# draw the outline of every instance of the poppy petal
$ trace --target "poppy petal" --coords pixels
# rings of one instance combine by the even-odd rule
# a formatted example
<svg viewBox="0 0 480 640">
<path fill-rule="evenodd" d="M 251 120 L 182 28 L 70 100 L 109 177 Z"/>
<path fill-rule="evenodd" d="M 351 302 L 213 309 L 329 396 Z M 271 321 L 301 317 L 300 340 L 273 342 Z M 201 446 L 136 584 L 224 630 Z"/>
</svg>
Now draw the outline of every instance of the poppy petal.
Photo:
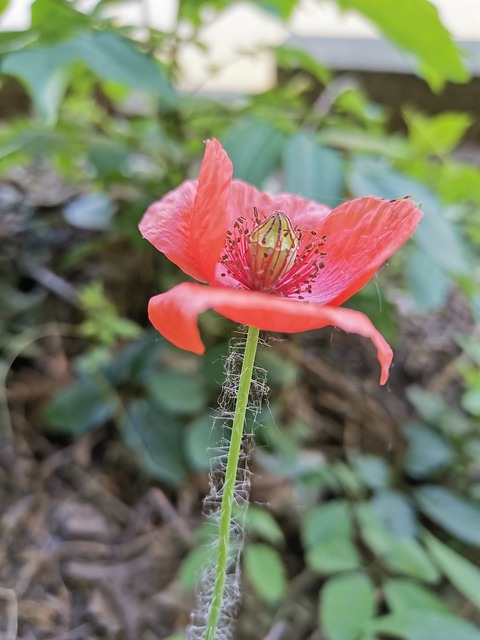
<svg viewBox="0 0 480 640">
<path fill-rule="evenodd" d="M 386 384 L 393 353 L 389 345 L 364 314 L 350 309 L 299 302 L 263 293 L 231 288 L 207 287 L 192 283 L 183 283 L 166 292 L 150 299 L 149 306 L 149 318 L 156 329 L 168 340 L 180 348 L 200 354 L 204 351 L 197 324 L 197 316 L 211 307 L 234 322 L 255 326 L 263 330 L 286 333 L 306 331 L 327 326 L 335 326 L 351 333 L 356 333 L 370 339 L 377 349 L 377 356 L 381 366 L 380 384 Z"/>
<path fill-rule="evenodd" d="M 218 141 L 209 139 L 206 144 L 206 149 L 198 181 L 188 180 L 149 207 L 138 226 L 142 235 L 188 275 L 200 281 L 209 282 L 213 281 L 214 270 L 224 244 L 227 221 L 226 216 L 230 186 L 232 177 L 232 166 L 230 160 Z"/>
<path fill-rule="evenodd" d="M 411 235 L 422 217 L 422 213 L 411 200 L 405 199 L 390 201 L 374 197 L 366 197 L 347 202 L 334 209 L 320 224 L 316 230 L 318 235 L 326 235 L 324 267 L 312 285 L 312 293 L 305 297 L 311 302 L 332 305 L 340 305 L 358 291 L 367 283 L 380 267 Z"/>
<path fill-rule="evenodd" d="M 229 201 L 228 214 L 230 228 L 239 216 L 243 216 L 248 219 L 253 217 L 253 207 L 256 207 L 261 217 L 268 217 L 276 210 L 281 210 L 287 215 L 294 226 L 310 229 L 318 226 L 321 220 L 327 216 L 330 210 L 326 205 L 309 200 L 300 196 L 284 193 L 274 196 L 267 193 L 262 193 L 254 186 L 237 179 L 232 182 Z"/>
</svg>

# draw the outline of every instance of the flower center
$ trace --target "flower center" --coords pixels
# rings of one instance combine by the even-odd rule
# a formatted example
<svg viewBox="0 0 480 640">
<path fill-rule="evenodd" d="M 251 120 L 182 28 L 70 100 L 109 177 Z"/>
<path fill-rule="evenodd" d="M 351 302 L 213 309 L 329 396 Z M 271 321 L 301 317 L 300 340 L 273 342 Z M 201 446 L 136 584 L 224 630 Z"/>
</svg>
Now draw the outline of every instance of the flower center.
<svg viewBox="0 0 480 640">
<path fill-rule="evenodd" d="M 249 223 L 244 217 L 237 218 L 232 229 L 227 232 L 225 249 L 220 261 L 225 270 L 221 274 L 222 278 L 229 275 L 235 279 L 241 288 L 293 297 L 303 300 L 312 290 L 311 286 L 319 271 L 325 266 L 322 260 L 327 254 L 319 249 L 326 243 L 326 237 L 318 238 L 315 231 L 306 232 L 293 227 L 289 218 L 283 211 L 276 211 L 261 221 L 256 207 L 254 207 L 254 216 Z M 310 233 L 311 238 L 305 239 L 305 233 Z"/>
</svg>

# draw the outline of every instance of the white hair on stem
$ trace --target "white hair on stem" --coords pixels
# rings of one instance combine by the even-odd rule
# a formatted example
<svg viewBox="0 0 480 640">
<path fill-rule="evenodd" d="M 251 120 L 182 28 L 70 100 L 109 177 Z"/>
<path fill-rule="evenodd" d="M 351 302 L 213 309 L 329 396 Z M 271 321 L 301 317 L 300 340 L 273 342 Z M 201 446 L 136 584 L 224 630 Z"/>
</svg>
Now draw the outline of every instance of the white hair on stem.
<svg viewBox="0 0 480 640">
<path fill-rule="evenodd" d="M 218 544 L 217 532 L 223 493 L 223 486 L 230 441 L 229 434 L 234 416 L 245 344 L 245 331 L 230 341 L 229 350 L 224 362 L 224 378 L 216 412 L 213 417 L 215 422 L 221 422 L 223 434 L 221 440 L 213 450 L 209 480 L 210 491 L 203 501 L 203 511 L 207 522 L 211 523 L 213 531 L 210 536 L 208 560 L 200 574 L 197 588 L 196 603 L 187 632 L 187 640 L 204 640 L 216 575 L 215 554 Z M 247 411 L 249 419 L 244 426 L 244 430 L 233 499 L 233 513 L 230 525 L 230 544 L 226 579 L 220 615 L 217 630 L 216 640 L 233 640 L 235 623 L 241 598 L 240 560 L 245 540 L 245 523 L 251 488 L 251 473 L 249 467 L 249 462 L 253 448 L 253 430 L 263 403 L 267 399 L 269 390 L 266 381 L 267 373 L 265 369 L 254 367 Z"/>
</svg>

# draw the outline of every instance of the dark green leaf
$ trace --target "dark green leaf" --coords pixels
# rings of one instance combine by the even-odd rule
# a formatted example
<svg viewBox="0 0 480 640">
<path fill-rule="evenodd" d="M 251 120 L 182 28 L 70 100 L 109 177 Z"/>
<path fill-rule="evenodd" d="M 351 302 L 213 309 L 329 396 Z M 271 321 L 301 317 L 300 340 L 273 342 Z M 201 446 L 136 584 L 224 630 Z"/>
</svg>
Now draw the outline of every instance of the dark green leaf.
<svg viewBox="0 0 480 640">
<path fill-rule="evenodd" d="M 132 402 L 128 408 L 128 419 L 124 420 L 121 426 L 124 443 L 137 454 L 146 474 L 155 479 L 174 485 L 178 485 L 182 483 L 186 475 L 185 465 L 182 453 L 183 449 L 183 432 L 179 425 L 172 416 L 160 411 L 155 407 L 142 400 Z"/>
<path fill-rule="evenodd" d="M 275 605 L 282 599 L 285 594 L 287 586 L 285 575 L 285 569 L 280 554 L 270 547 L 260 544 L 248 545 L 245 550 L 245 571 L 247 576 L 259 597 L 268 604 Z"/>
<path fill-rule="evenodd" d="M 464 542 L 474 545 L 480 545 L 480 507 L 468 501 L 449 490 L 435 485 L 425 485 L 415 490 L 414 496 L 420 508 L 429 518 L 442 527 L 448 532 Z"/>
<path fill-rule="evenodd" d="M 422 479 L 427 477 L 431 474 L 448 466 L 453 461 L 455 454 L 453 448 L 445 439 L 432 429 L 422 424 L 413 423 L 403 429 L 403 433 L 406 437 L 409 443 L 407 454 L 405 461 L 405 469 L 410 476 L 416 479 Z"/>
<path fill-rule="evenodd" d="M 45 415 L 45 419 L 50 428 L 58 432 L 79 436 L 102 425 L 113 416 L 118 406 L 117 398 L 110 390 L 107 381 L 98 380 L 93 377 L 80 380 L 71 386 L 60 391 L 48 405 Z"/>
<path fill-rule="evenodd" d="M 362 573 L 355 572 L 331 578 L 325 583 L 320 596 L 320 622 L 321 628 L 327 640 L 357 640 L 361 633 L 364 632 L 375 612 L 375 598 L 373 585 L 369 578 Z"/>
<path fill-rule="evenodd" d="M 438 88 L 439 81 L 465 82 L 469 76 L 461 57 L 460 51 L 440 19 L 436 7 L 426 0 L 405 0 L 395 3 L 387 3 L 383 0 L 336 0 L 343 9 L 353 9 L 361 13 L 379 27 L 386 37 L 399 47 L 417 56 L 425 72 L 424 76 L 434 84 L 434 88 Z"/>
<path fill-rule="evenodd" d="M 264 181 L 277 167 L 280 160 L 284 137 L 282 132 L 266 121 L 251 118 L 234 125 L 226 134 L 223 139 L 223 144 L 233 164 L 235 177 L 242 179 L 260 188 Z"/>
<path fill-rule="evenodd" d="M 424 536 L 426 547 L 442 572 L 455 587 L 478 608 L 480 609 L 480 569 L 456 552 L 436 538 L 425 532 Z"/>
<path fill-rule="evenodd" d="M 184 415 L 194 415 L 203 409 L 206 404 L 206 395 L 201 378 L 186 375 L 176 371 L 163 371 L 153 375 L 149 381 L 148 387 L 151 396 L 154 401 L 165 410 L 173 414 Z"/>
<path fill-rule="evenodd" d="M 72 38 L 73 34 L 86 30 L 89 26 L 89 19 L 87 15 L 74 9 L 71 3 L 64 0 L 35 0 L 32 5 L 31 10 L 31 24 L 32 30 L 38 31 L 40 41 L 44 43 L 53 43 Z"/>
<path fill-rule="evenodd" d="M 297 365 L 280 353 L 271 347 L 264 347 L 260 346 L 257 353 L 256 360 L 256 364 L 267 371 L 267 383 L 272 388 L 276 386 L 283 385 L 291 386 L 297 381 L 299 373 Z"/>
<path fill-rule="evenodd" d="M 289 138 L 284 146 L 283 159 L 284 182 L 286 191 L 297 194 L 309 199 L 324 203 L 331 207 L 335 207 L 342 202 L 345 187 L 344 178 L 344 165 L 341 155 L 332 149 L 319 146 L 311 132 L 302 131 Z"/>
</svg>

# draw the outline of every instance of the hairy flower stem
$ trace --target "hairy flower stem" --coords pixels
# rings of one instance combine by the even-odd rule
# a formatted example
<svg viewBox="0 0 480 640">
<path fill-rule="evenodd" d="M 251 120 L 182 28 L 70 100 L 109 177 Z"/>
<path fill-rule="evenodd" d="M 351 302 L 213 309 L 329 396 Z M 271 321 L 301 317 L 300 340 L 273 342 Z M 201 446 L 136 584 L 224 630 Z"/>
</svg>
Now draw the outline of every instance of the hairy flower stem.
<svg viewBox="0 0 480 640">
<path fill-rule="evenodd" d="M 220 514 L 218 536 L 218 548 L 215 577 L 211 603 L 208 616 L 205 640 L 216 640 L 217 628 L 222 606 L 225 587 L 230 541 L 230 527 L 232 515 L 232 507 L 237 477 L 238 465 L 246 413 L 259 334 L 259 329 L 250 326 L 248 331 L 236 403 L 224 482 Z"/>
</svg>

